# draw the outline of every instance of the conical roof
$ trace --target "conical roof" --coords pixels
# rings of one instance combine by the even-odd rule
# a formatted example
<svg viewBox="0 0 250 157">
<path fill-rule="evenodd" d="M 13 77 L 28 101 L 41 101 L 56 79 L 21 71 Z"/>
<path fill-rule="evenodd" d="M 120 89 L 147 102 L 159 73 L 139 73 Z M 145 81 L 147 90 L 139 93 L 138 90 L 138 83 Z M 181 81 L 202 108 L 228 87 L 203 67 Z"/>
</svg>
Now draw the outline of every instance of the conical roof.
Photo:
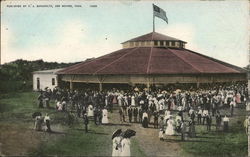
<svg viewBox="0 0 250 157">
<path fill-rule="evenodd" d="M 155 47 L 136 47 L 132 48 L 128 48 L 119 50 L 103 56 L 74 65 L 64 69 L 58 72 L 58 74 L 88 74 L 92 75 L 113 74 L 111 75 L 122 74 L 159 74 L 212 74 L 243 73 L 247 73 L 244 69 L 215 59 L 192 51 L 187 49 Z"/>
</svg>

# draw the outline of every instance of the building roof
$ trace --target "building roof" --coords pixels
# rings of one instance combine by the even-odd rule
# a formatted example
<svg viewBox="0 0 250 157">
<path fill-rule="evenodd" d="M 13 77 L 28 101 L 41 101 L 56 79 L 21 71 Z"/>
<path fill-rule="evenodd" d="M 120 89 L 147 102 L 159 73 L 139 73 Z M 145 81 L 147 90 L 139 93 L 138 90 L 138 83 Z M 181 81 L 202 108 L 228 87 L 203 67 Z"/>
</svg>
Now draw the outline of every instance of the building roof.
<svg viewBox="0 0 250 157">
<path fill-rule="evenodd" d="M 216 74 L 239 73 L 247 73 L 244 69 L 215 59 L 192 51 L 187 49 L 172 48 L 150 47 L 137 47 L 131 48 L 122 49 L 100 57 L 71 66 L 62 70 L 57 73 L 60 74 L 91 74 L 89 75 L 116 74 Z"/>
<path fill-rule="evenodd" d="M 165 35 L 155 32 L 153 32 L 137 37 L 124 42 L 123 43 L 129 42 L 144 41 L 180 41 L 186 43 L 186 42 L 179 39 L 178 39 Z"/>
<path fill-rule="evenodd" d="M 63 68 L 58 68 L 60 69 L 56 69 L 44 70 L 38 71 L 34 71 L 33 74 L 57 74 L 55 73 L 61 70 L 63 70 Z"/>
</svg>

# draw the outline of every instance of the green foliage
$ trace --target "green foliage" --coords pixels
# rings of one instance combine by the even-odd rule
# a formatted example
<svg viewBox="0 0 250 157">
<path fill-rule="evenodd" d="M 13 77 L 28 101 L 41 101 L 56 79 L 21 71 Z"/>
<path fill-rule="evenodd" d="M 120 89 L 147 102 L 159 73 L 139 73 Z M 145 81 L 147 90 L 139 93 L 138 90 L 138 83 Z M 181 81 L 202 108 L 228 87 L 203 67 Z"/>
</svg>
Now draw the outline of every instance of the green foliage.
<svg viewBox="0 0 250 157">
<path fill-rule="evenodd" d="M 12 92 L 23 91 L 30 91 L 28 90 L 32 89 L 32 81 L 14 81 L 4 80 L 0 80 L 0 93 Z"/>
<path fill-rule="evenodd" d="M 14 92 L 22 90 L 23 91 L 31 90 L 32 88 L 32 72 L 42 70 L 55 69 L 59 68 L 63 68 L 77 63 L 65 63 L 49 62 L 45 62 L 42 60 L 29 61 L 20 59 L 18 60 L 4 64 L 0 66 L 0 91 L 1 93 L 6 92 Z"/>
<path fill-rule="evenodd" d="M 25 81 L 32 80 L 32 72 L 42 70 L 55 69 L 59 68 L 63 68 L 77 63 L 65 63 L 49 62 L 45 62 L 42 60 L 29 61 L 20 59 L 17 60 L 9 63 L 8 63 L 1 65 L 0 70 L 0 80 L 6 80 Z"/>
</svg>

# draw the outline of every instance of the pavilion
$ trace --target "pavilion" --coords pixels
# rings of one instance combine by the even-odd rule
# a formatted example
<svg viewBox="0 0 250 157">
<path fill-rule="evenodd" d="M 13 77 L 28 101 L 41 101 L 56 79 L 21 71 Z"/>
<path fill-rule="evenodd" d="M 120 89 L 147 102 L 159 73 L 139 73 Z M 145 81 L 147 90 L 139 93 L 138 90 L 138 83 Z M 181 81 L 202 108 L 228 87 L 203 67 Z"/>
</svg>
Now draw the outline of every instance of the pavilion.
<svg viewBox="0 0 250 157">
<path fill-rule="evenodd" d="M 62 82 L 68 82 L 70 85 L 70 89 L 74 89 L 74 84 L 79 83 L 90 83 L 98 85 L 100 90 L 102 90 L 104 84 L 127 84 L 133 86 L 137 84 L 143 84 L 150 88 L 150 86 L 155 85 L 164 84 L 162 85 L 179 83 L 184 84 L 195 84 L 198 86 L 203 83 L 221 83 L 226 82 L 247 81 L 247 71 L 242 68 L 224 62 L 184 48 L 187 42 L 171 37 L 156 32 L 153 32 L 140 36 L 122 43 L 123 48 L 103 56 L 89 60 L 84 61 L 80 63 L 66 68 L 58 72 L 57 73 Z"/>
</svg>

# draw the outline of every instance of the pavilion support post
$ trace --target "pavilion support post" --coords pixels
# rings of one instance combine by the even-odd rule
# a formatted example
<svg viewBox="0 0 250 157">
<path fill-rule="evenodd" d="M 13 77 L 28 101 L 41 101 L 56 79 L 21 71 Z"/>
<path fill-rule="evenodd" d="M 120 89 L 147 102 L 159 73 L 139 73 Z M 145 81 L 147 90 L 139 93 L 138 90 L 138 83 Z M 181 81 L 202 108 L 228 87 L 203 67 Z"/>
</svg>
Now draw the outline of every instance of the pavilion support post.
<svg viewBox="0 0 250 157">
<path fill-rule="evenodd" d="M 200 86 L 200 82 L 197 82 L 196 85 L 197 88 L 201 87 Z"/>
<path fill-rule="evenodd" d="M 147 85 L 147 90 L 150 91 L 150 82 L 148 80 Z"/>
<path fill-rule="evenodd" d="M 101 81 L 99 84 L 99 91 L 101 92 L 103 88 Z"/>
<path fill-rule="evenodd" d="M 72 91 L 74 87 L 73 88 L 73 83 L 74 82 L 70 81 L 70 90 Z"/>
</svg>

